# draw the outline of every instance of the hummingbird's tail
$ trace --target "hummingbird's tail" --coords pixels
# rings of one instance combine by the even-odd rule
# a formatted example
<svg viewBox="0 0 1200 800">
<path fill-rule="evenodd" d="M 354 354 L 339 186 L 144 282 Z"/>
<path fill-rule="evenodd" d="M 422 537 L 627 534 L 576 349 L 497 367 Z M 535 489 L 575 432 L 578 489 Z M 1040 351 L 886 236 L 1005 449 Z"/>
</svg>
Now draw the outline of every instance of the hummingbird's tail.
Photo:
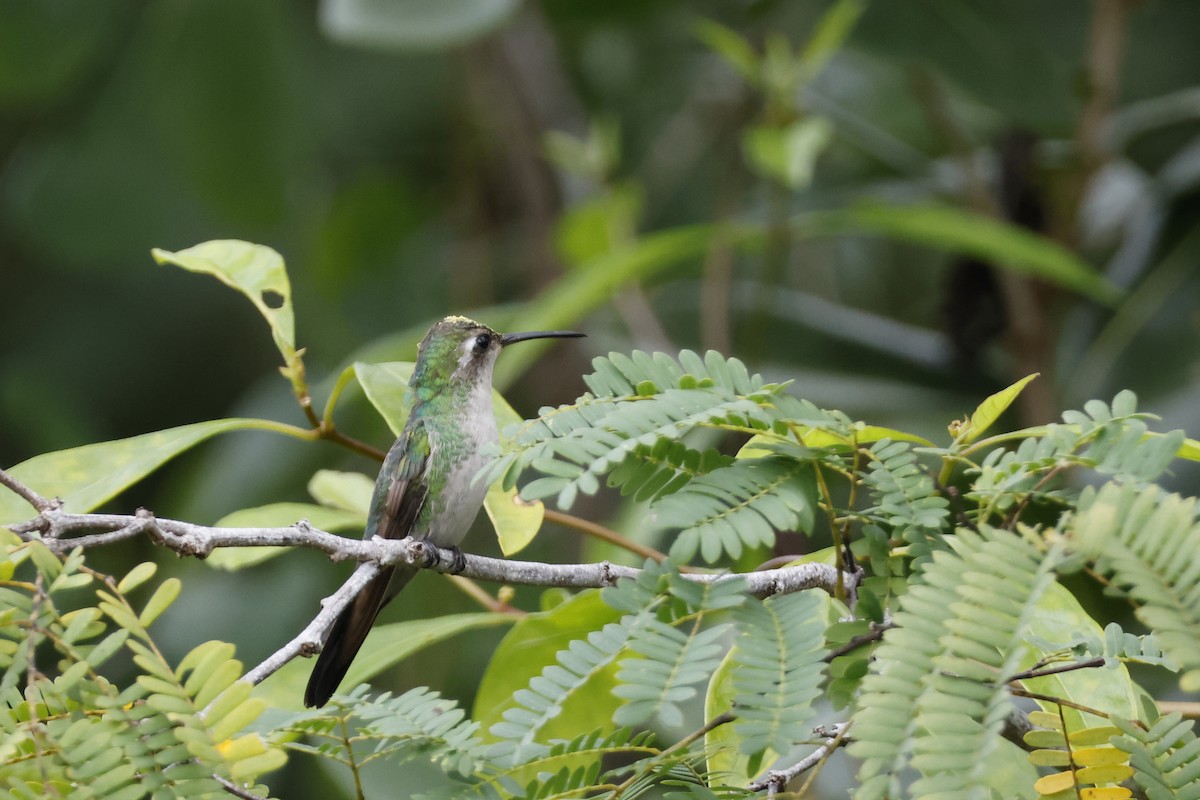
<svg viewBox="0 0 1200 800">
<path fill-rule="evenodd" d="M 318 707 L 326 704 L 341 682 L 368 634 L 380 610 L 418 571 L 412 568 L 388 568 L 370 582 L 342 612 L 335 622 L 312 671 L 305 692 L 304 701 L 305 707 Z"/>
</svg>

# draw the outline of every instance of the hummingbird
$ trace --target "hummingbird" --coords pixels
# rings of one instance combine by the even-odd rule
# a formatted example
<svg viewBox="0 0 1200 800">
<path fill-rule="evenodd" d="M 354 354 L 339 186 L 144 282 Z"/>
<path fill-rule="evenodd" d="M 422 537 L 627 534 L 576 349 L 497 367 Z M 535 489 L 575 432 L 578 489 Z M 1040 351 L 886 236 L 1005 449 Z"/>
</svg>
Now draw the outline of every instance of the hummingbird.
<svg viewBox="0 0 1200 800">
<path fill-rule="evenodd" d="M 488 486 L 475 478 L 488 459 L 490 446 L 499 440 L 492 404 L 492 371 L 501 349 L 515 343 L 540 338 L 571 338 L 585 335 L 574 331 L 541 331 L 501 334 L 483 324 L 461 316 L 449 316 L 434 324 L 419 344 L 416 364 L 409 383 L 413 404 L 403 430 L 387 454 L 370 502 L 364 538 L 400 539 L 411 535 L 455 552 L 457 568 L 461 569 L 463 557 L 458 547 L 481 508 Z M 307 707 L 324 706 L 341 682 L 381 609 L 419 572 L 417 566 L 386 567 L 344 609 L 331 628 L 306 687 L 304 701 Z"/>
</svg>

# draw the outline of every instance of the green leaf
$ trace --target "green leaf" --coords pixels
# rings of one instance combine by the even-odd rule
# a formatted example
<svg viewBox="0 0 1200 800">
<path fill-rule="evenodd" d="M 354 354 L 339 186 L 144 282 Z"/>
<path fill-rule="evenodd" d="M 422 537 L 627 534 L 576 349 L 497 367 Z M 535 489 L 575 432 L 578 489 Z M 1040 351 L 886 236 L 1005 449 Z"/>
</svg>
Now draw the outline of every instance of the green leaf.
<svg viewBox="0 0 1200 800">
<path fill-rule="evenodd" d="M 827 119 L 820 117 L 810 117 L 793 123 L 785 127 L 765 126 L 752 127 L 745 132 L 742 143 L 748 162 L 759 174 L 793 190 L 804 188 L 811 182 L 817 158 L 824 152 L 834 133 L 833 126 Z"/>
<path fill-rule="evenodd" d="M 267 527 L 288 527 L 305 518 L 315 528 L 330 532 L 365 528 L 366 511 L 358 513 L 306 503 L 275 503 L 236 511 L 216 521 L 215 527 L 246 527 L 250 528 Z M 255 565 L 288 552 L 290 548 L 280 547 L 226 547 L 215 550 L 204 562 L 210 566 L 232 571 Z"/>
<path fill-rule="evenodd" d="M 118 584 L 117 589 L 122 594 L 126 594 L 142 584 L 153 576 L 157 570 L 157 564 L 153 562 L 142 562 L 129 571 L 121 580 Z"/>
<path fill-rule="evenodd" d="M 1118 663 L 1111 669 L 1082 669 L 1023 681 L 1029 691 L 1062 698 L 1129 719 L 1140 718 L 1140 692 L 1124 664 Z M 1065 643 L 1076 640 L 1081 635 L 1103 639 L 1104 631 L 1069 590 L 1054 582 L 1038 599 L 1035 612 L 1026 624 L 1026 643 L 1036 642 Z M 1102 724 L 1098 718 L 1064 706 L 1067 730 L 1074 730 Z M 1028 669 L 1050 652 L 1031 647 L 1018 666 L 1020 670 Z M 1058 707 L 1052 704 L 1041 703 L 1048 711 L 1057 712 Z"/>
<path fill-rule="evenodd" d="M 805 82 L 818 74 L 828 61 L 843 45 L 867 6 L 866 0 L 840 0 L 823 14 L 816 27 L 815 31 L 802 52 L 801 59 L 804 68 Z"/>
<path fill-rule="evenodd" d="M 376 480 L 361 473 L 330 470 L 318 470 L 308 484 L 308 492 L 323 506 L 364 515 L 368 512 Z"/>
<path fill-rule="evenodd" d="M 712 20 L 702 19 L 695 24 L 694 29 L 697 37 L 727 62 L 749 84 L 756 86 L 761 83 L 761 75 L 760 58 L 748 41 L 737 32 Z"/>
<path fill-rule="evenodd" d="M 379 626 L 373 628 L 343 681 L 342 686 L 351 687 L 367 681 L 381 672 L 426 647 L 470 630 L 512 624 L 518 620 L 511 614 L 485 613 L 463 613 Z"/>
<path fill-rule="evenodd" d="M 848 228 L 856 228 L 992 261 L 999 267 L 1038 277 L 1076 291 L 1107 305 L 1112 305 L 1121 295 L 1121 290 L 1072 252 L 1043 236 L 981 214 L 943 205 L 880 205 L 868 204 L 832 215 L 844 214 Z"/>
<path fill-rule="evenodd" d="M 414 362 L 391 362 L 372 364 L 361 362 L 355 362 L 354 367 L 355 373 L 368 399 L 384 419 L 394 435 L 399 436 L 406 422 L 411 405 L 408 383 L 411 377 L 414 366 Z"/>
<path fill-rule="evenodd" d="M 181 590 L 181 581 L 175 577 L 171 577 L 161 583 L 147 602 L 138 619 L 142 627 L 147 627 L 178 598 Z"/>
<path fill-rule="evenodd" d="M 643 193 L 634 185 L 624 184 L 570 208 L 556 227 L 555 242 L 560 257 L 571 267 L 632 245 L 636 232 L 636 224 L 644 203 Z"/>
<path fill-rule="evenodd" d="M 519 7 L 519 0 L 459 0 L 449 3 L 438 0 L 322 0 L 320 22 L 323 34 L 340 43 L 373 48 L 402 49 L 442 49 L 464 44 L 489 33 L 503 25 Z"/>
<path fill-rule="evenodd" d="M 119 440 L 86 445 L 36 456 L 9 469 L 12 476 L 46 497 L 60 497 L 64 502 L 63 510 L 85 514 L 113 497 L 182 452 L 217 434 L 238 430 L 272 429 L 276 424 L 263 420 L 235 418 L 196 423 Z M 6 490 L 0 490 L 0 525 L 19 522 L 33 516 L 32 509 L 16 495 Z"/>
<path fill-rule="evenodd" d="M 1023 378 L 1001 391 L 990 396 L 982 402 L 972 414 L 966 427 L 959 435 L 959 443 L 966 444 L 972 442 L 989 429 L 1018 396 L 1027 384 L 1038 377 L 1039 373 L 1034 373 Z"/>
<path fill-rule="evenodd" d="M 575 641 L 618 620 L 622 615 L 601 601 L 599 590 L 585 591 L 547 611 L 526 615 L 517 622 L 495 650 L 477 691 L 472 717 L 479 722 L 481 735 L 493 741 L 496 737 L 490 733 L 492 726 L 504 719 L 503 713 L 517 705 L 513 695 L 522 690 L 547 667 L 556 664 L 556 655 Z M 558 738 L 571 738 L 580 732 L 598 729 L 612 730 L 612 713 L 621 703 L 611 692 L 615 684 L 616 665 L 611 663 L 590 678 L 586 685 L 562 702 L 562 712 L 541 727 L 539 740 L 546 741 Z"/>
<path fill-rule="evenodd" d="M 151 253 L 158 264 L 171 264 L 194 272 L 211 275 L 244 294 L 252 302 L 269 324 L 276 345 L 286 364 L 291 365 L 295 356 L 294 321 L 290 284 L 282 257 L 271 248 L 238 240 L 213 240 L 176 252 L 154 248 Z"/>
</svg>

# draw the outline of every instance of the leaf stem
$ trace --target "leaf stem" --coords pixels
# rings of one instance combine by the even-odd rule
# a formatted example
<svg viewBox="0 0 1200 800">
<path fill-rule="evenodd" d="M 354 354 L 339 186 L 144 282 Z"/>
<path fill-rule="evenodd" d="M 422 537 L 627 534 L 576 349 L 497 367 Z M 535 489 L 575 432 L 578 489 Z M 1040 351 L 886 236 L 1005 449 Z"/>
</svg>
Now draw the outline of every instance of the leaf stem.
<svg viewBox="0 0 1200 800">
<path fill-rule="evenodd" d="M 546 508 L 544 512 L 544 520 L 564 526 L 609 543 L 645 558 L 652 559 L 660 564 L 668 558 L 664 553 L 623 536 L 615 531 L 593 522 L 567 513 Z"/>
</svg>

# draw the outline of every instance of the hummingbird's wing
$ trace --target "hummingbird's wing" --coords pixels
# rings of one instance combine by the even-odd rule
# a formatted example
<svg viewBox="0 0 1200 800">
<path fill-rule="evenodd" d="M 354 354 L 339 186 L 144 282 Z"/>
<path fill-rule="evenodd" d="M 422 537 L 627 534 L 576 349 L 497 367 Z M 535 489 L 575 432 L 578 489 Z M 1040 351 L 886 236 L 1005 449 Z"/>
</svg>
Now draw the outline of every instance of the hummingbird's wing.
<svg viewBox="0 0 1200 800">
<path fill-rule="evenodd" d="M 364 537 L 368 539 L 376 535 L 388 539 L 404 538 L 413 528 L 428 497 L 428 469 L 430 457 L 430 443 L 422 420 L 414 414 L 388 453 L 376 484 Z M 343 611 L 335 622 L 314 667 L 305 692 L 305 706 L 323 706 L 340 683 L 382 608 L 417 571 L 413 568 L 386 567 L 369 583 Z"/>
</svg>

